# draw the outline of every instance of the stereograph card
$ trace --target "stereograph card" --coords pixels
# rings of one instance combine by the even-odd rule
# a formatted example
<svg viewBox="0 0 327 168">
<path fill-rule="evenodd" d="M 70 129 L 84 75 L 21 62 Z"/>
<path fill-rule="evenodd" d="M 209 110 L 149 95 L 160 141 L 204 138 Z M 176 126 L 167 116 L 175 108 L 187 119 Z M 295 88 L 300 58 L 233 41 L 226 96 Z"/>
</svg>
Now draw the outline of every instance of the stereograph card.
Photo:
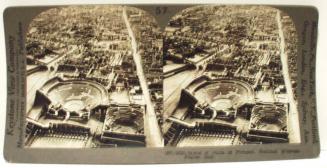
<svg viewBox="0 0 327 168">
<path fill-rule="evenodd" d="M 319 155 L 319 140 L 317 124 L 315 87 L 315 58 L 317 39 L 318 11 L 312 6 L 240 5 L 205 4 L 173 5 L 101 4 L 103 5 L 90 5 L 15 7 L 7 8 L 4 13 L 5 36 L 7 60 L 7 114 L 4 153 L 7 162 L 46 163 L 134 164 L 157 163 L 183 163 L 288 159 L 311 158 Z"/>
</svg>

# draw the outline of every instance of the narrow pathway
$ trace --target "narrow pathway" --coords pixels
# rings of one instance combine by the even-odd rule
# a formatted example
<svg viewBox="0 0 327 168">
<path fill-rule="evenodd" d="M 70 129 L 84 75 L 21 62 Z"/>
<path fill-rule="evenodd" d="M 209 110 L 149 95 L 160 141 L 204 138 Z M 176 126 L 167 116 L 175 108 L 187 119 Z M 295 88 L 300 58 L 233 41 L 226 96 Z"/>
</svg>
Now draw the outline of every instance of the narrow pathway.
<svg viewBox="0 0 327 168">
<path fill-rule="evenodd" d="M 137 43 L 133 32 L 126 13 L 126 9 L 124 6 L 123 12 L 123 16 L 128 32 L 129 35 L 131 39 L 131 42 L 133 54 L 133 58 L 136 65 L 137 73 L 141 86 L 146 106 L 145 123 L 145 130 L 147 141 L 147 146 L 150 147 L 163 147 L 163 141 L 160 128 L 159 127 L 157 119 L 153 105 L 151 101 L 150 94 L 146 80 L 143 69 L 141 57 L 137 50 Z"/>
<path fill-rule="evenodd" d="M 288 126 L 289 132 L 290 136 L 289 136 L 291 144 L 292 143 L 300 143 L 300 136 L 299 121 L 297 105 L 296 100 L 295 102 L 290 78 L 289 74 L 288 61 L 288 56 L 285 52 L 285 40 L 283 31 L 282 26 L 280 11 L 277 11 L 276 19 L 278 26 L 280 41 L 280 54 L 282 66 L 282 71 L 286 88 L 287 92 L 287 95 L 289 103 L 289 116 L 288 121 L 289 119 Z"/>
</svg>

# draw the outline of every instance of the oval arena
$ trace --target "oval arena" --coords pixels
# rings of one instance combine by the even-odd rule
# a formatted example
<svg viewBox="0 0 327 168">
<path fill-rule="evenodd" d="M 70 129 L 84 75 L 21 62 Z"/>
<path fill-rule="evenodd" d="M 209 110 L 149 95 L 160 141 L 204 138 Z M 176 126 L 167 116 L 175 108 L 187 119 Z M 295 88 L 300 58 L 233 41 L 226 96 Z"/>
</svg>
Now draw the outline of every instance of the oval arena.
<svg viewBox="0 0 327 168">
<path fill-rule="evenodd" d="M 86 108 L 92 109 L 93 108 L 97 105 L 104 103 L 106 103 L 102 101 L 107 98 L 105 89 L 100 85 L 93 83 L 85 81 L 67 81 L 69 82 L 65 82 L 59 83 L 49 89 L 47 94 L 50 100 L 52 100 L 53 104 L 60 103 L 63 107 L 65 109 L 68 111 L 79 111 Z"/>
<path fill-rule="evenodd" d="M 207 103 L 217 110 L 224 110 L 232 107 L 236 109 L 237 108 L 241 105 L 248 102 L 253 102 L 254 98 L 254 92 L 250 85 L 242 81 L 235 80 L 231 80 L 225 79 L 227 80 L 215 80 L 202 83 L 201 83 L 196 87 L 192 93 L 199 103 Z"/>
</svg>

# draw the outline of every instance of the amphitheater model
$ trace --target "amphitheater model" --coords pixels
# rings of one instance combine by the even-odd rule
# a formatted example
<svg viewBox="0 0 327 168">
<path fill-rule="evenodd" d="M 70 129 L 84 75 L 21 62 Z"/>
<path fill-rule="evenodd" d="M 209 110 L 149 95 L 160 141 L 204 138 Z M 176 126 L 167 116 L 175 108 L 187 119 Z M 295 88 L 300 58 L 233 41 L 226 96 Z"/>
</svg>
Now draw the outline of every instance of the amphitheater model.
<svg viewBox="0 0 327 168">
<path fill-rule="evenodd" d="M 236 110 L 242 105 L 248 103 L 254 103 L 254 92 L 251 87 L 251 86 L 244 82 L 237 80 L 226 79 L 214 80 L 207 80 L 203 79 L 201 82 L 201 78 L 198 79 L 189 86 L 187 91 L 192 95 L 198 100 L 193 111 L 193 114 L 201 116 L 209 115 L 209 117 L 213 119 L 217 118 L 224 119 L 235 119 L 236 115 Z"/>
<path fill-rule="evenodd" d="M 108 106 L 108 93 L 104 87 L 96 82 L 85 80 L 65 80 L 59 77 L 55 77 L 48 80 L 40 89 L 36 91 L 34 103 L 31 109 L 27 112 L 27 116 L 25 140 L 25 145 L 28 147 L 60 147 L 79 148 L 84 147 L 90 144 L 90 137 L 92 133 L 92 125 L 90 120 L 91 112 L 99 106 Z"/>
<path fill-rule="evenodd" d="M 95 82 L 86 80 L 64 80 L 59 77 L 54 77 L 46 82 L 43 87 L 38 90 L 37 91 L 33 107 L 32 108 L 27 115 L 30 118 L 37 120 L 41 115 L 45 115 L 47 119 L 48 118 L 60 119 L 73 120 L 88 120 L 90 117 L 90 111 L 97 106 L 102 105 L 108 105 L 108 93 L 105 88 L 101 85 Z"/>
<path fill-rule="evenodd" d="M 287 104 L 279 103 L 256 103 L 256 104 L 253 108 L 251 117 L 250 122 L 248 135 L 247 136 L 249 140 L 268 142 L 268 143 L 273 142 L 288 142 L 288 119 L 287 114 L 288 108 Z"/>
<path fill-rule="evenodd" d="M 144 120 L 145 106 L 141 105 L 131 104 L 122 104 L 116 105 L 112 104 L 109 108 L 104 120 L 104 124 L 101 136 L 102 141 L 107 141 L 111 143 L 126 145 L 127 144 L 131 146 L 145 146 L 144 124 Z"/>
<path fill-rule="evenodd" d="M 118 146 L 118 142 L 123 145 L 134 144 L 140 144 L 145 145 L 145 138 L 143 130 L 143 119 L 144 113 L 143 106 L 139 105 L 127 105 L 117 110 L 116 104 L 110 104 L 108 92 L 102 85 L 93 81 L 74 79 L 65 80 L 59 77 L 54 77 L 46 82 L 40 89 L 36 91 L 35 99 L 32 108 L 28 111 L 27 116 L 25 140 L 25 146 L 30 147 L 59 147 L 66 148 L 103 147 L 109 147 Z M 120 139 L 112 139 L 108 142 L 108 137 L 120 135 Z M 130 110 L 133 109 L 129 116 L 124 112 Z M 108 128 L 112 133 L 109 135 L 105 134 Z M 108 121 L 117 121 L 112 123 L 108 126 Z M 124 125 L 124 129 L 120 128 Z"/>
<path fill-rule="evenodd" d="M 271 122 L 271 126 L 263 127 L 263 125 L 269 121 L 262 118 L 258 120 L 252 116 L 258 113 L 258 109 L 261 104 L 255 101 L 255 92 L 251 85 L 244 81 L 228 78 L 211 79 L 209 76 L 204 75 L 195 79 L 184 89 L 182 89 L 179 104 L 172 114 L 167 120 L 164 131 L 165 146 L 217 146 L 234 145 L 247 143 L 286 142 L 285 139 L 275 138 L 280 136 L 280 132 L 276 134 L 269 134 L 271 128 L 275 128 Z M 282 107 L 277 108 L 274 103 L 266 103 L 265 109 L 270 113 L 275 113 L 274 109 L 283 109 Z M 287 112 L 285 108 L 284 113 L 280 112 L 280 122 L 286 124 L 285 119 Z M 254 134 L 259 131 L 263 132 L 268 131 L 264 138 L 258 134 Z M 279 105 L 284 107 L 286 104 L 280 103 Z M 250 128 L 250 123 L 256 127 Z M 279 117 L 277 114 L 270 118 Z M 283 127 L 281 123 L 276 127 Z M 270 104 L 272 108 L 266 108 Z M 263 124 L 258 127 L 259 123 Z M 266 128 L 266 130 L 261 129 Z"/>
</svg>

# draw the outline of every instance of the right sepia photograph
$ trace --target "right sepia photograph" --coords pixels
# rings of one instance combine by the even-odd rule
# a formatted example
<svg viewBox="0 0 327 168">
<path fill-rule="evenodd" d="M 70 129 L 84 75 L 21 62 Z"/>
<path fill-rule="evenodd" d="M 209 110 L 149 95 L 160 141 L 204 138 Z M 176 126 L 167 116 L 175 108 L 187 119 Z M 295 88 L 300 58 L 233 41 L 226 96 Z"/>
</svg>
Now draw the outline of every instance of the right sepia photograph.
<svg viewBox="0 0 327 168">
<path fill-rule="evenodd" d="M 182 147 L 213 146 L 224 146 L 254 144 L 281 143 L 301 143 L 297 102 L 297 50 L 298 42 L 296 29 L 291 17 L 279 9 L 267 6 L 209 5 L 186 8 L 175 15 L 169 22 L 164 31 L 163 53 L 164 65 L 163 96 L 164 102 L 162 132 L 165 146 Z"/>
</svg>

